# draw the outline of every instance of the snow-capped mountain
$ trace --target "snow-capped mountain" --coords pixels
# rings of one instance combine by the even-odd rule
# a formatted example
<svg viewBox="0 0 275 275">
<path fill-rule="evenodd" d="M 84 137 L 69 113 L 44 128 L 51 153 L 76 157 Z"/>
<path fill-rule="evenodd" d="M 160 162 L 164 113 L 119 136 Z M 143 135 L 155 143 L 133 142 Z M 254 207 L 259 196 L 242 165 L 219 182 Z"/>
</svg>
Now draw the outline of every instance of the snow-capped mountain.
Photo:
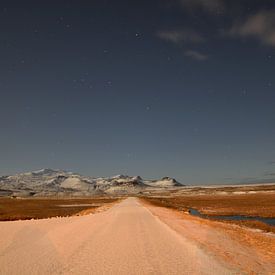
<svg viewBox="0 0 275 275">
<path fill-rule="evenodd" d="M 167 188 L 184 186 L 172 178 L 166 177 L 159 180 L 144 180 L 139 176 L 118 175 L 113 177 L 103 177 L 101 178 L 87 177 L 74 173 L 61 170 L 45 169 L 8 176 L 0 177 L 0 196 L 79 196 L 99 195 L 108 194 L 118 194 L 138 193 L 144 190 L 149 190 L 152 188 Z"/>
<path fill-rule="evenodd" d="M 167 177 L 163 177 L 162 179 L 158 180 L 153 180 L 149 182 L 150 187 L 151 186 L 158 187 L 172 187 L 179 186 L 177 187 L 183 186 L 184 186 L 184 185 L 180 183 L 173 178 Z"/>
</svg>

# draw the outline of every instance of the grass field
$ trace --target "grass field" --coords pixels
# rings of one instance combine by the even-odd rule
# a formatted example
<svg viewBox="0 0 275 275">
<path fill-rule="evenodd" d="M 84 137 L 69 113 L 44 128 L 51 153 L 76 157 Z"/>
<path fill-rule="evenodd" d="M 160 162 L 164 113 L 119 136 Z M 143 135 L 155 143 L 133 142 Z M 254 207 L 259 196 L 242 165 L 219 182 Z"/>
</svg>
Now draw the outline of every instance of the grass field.
<svg viewBox="0 0 275 275">
<path fill-rule="evenodd" d="M 24 199 L 0 198 L 0 221 L 22 220 L 31 219 L 37 219 L 53 217 L 62 216 L 70 216 L 79 214 L 83 213 L 88 210 L 91 212 L 99 207 L 113 203 L 118 199 L 112 198 L 108 198 L 104 197 L 102 198 L 78 198 L 80 199 L 60 198 L 56 199 L 50 198 L 37 198 L 33 199 L 33 198 Z"/>
<path fill-rule="evenodd" d="M 237 215 L 267 217 L 275 217 L 275 193 L 270 193 L 241 194 L 219 195 L 215 194 L 199 195 L 178 196 L 170 197 L 143 197 L 144 200 L 150 203 L 158 206 L 171 208 L 182 211 L 187 211 L 191 208 L 197 209 L 202 213 L 214 217 L 220 215 Z M 261 229 L 270 232 L 275 232 L 275 227 L 258 221 L 222 221 L 225 222 L 243 225 L 248 227 Z"/>
</svg>

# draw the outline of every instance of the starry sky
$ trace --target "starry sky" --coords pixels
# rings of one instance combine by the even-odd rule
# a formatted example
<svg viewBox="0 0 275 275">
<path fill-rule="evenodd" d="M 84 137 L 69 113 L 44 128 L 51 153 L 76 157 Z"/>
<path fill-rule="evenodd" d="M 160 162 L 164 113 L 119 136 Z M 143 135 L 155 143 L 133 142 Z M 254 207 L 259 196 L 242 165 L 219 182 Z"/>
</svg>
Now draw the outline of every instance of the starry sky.
<svg viewBox="0 0 275 275">
<path fill-rule="evenodd" d="M 0 174 L 3 175 L 49 167 L 68 170 L 91 176 L 109 176 L 117 174 L 139 175 L 146 178 L 174 177 L 185 184 L 220 184 L 275 181 L 275 2 L 271 0 L 154 0 L 125 1 L 119 0 L 59 1 L 0 1 Z"/>
</svg>

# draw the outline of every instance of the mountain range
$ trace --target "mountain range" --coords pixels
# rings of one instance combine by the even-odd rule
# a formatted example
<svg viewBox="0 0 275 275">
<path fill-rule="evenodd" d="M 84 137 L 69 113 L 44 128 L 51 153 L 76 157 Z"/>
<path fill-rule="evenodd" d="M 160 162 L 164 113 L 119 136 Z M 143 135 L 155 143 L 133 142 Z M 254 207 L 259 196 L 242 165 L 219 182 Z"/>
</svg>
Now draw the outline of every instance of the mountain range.
<svg viewBox="0 0 275 275">
<path fill-rule="evenodd" d="M 41 170 L 13 175 L 0 177 L 0 196 L 27 197 L 32 196 L 36 197 L 59 196 L 82 196 L 105 195 L 119 195 L 140 193 L 147 191 L 158 189 L 163 189 L 183 187 L 184 185 L 172 178 L 167 177 L 157 180 L 145 180 L 138 176 L 119 175 L 112 177 L 105 177 L 95 178 L 61 170 L 45 169 L 41 169 Z"/>
</svg>

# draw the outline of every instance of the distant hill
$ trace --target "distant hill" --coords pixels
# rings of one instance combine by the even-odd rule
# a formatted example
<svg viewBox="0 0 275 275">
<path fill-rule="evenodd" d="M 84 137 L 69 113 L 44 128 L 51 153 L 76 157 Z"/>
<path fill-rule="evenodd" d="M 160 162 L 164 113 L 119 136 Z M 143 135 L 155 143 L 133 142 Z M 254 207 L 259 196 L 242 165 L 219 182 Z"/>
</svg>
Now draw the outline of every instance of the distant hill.
<svg viewBox="0 0 275 275">
<path fill-rule="evenodd" d="M 97 178 L 84 176 L 71 172 L 60 170 L 55 170 L 46 168 L 36 171 L 0 177 L 0 196 L 17 196 L 21 197 L 36 196 L 42 197 L 47 196 L 88 196 L 109 194 L 110 195 L 121 195 L 138 193 L 155 188 L 164 189 L 162 188 L 183 187 L 184 185 L 169 177 L 165 177 L 159 180 L 144 180 L 139 176 L 118 175 L 113 177 L 105 177 Z"/>
<path fill-rule="evenodd" d="M 184 185 L 180 183 L 173 178 L 167 177 L 163 177 L 162 179 L 158 180 L 154 180 L 150 182 L 150 186 L 159 187 L 172 187 L 179 186 L 177 187 L 183 186 L 184 186 Z"/>
</svg>

